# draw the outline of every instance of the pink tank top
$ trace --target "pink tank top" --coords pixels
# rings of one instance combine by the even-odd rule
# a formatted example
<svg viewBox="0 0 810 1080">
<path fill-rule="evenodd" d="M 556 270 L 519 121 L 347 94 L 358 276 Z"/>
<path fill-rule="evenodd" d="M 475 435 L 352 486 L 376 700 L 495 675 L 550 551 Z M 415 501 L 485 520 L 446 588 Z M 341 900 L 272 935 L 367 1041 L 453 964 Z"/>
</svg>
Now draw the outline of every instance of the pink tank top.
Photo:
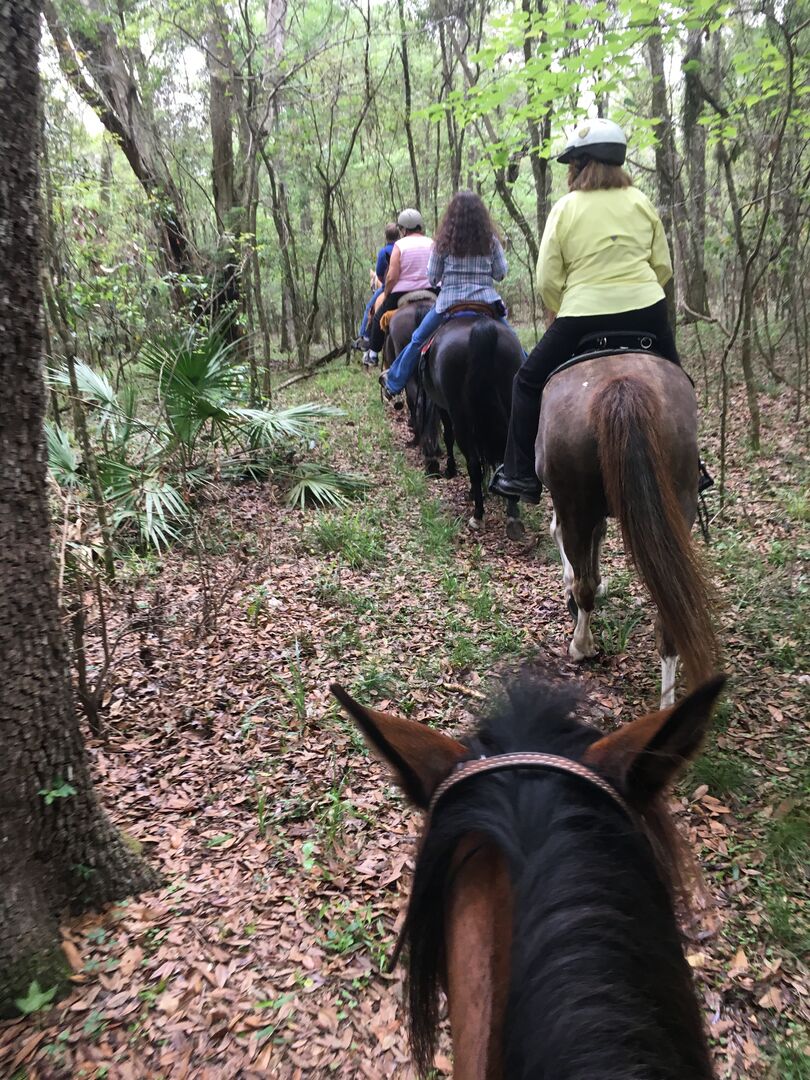
<svg viewBox="0 0 810 1080">
<path fill-rule="evenodd" d="M 433 242 L 430 238 L 418 233 L 406 235 L 395 243 L 400 251 L 400 276 L 394 288 L 396 292 L 406 292 L 429 288 L 430 284 L 427 274 L 427 269 Z"/>
</svg>

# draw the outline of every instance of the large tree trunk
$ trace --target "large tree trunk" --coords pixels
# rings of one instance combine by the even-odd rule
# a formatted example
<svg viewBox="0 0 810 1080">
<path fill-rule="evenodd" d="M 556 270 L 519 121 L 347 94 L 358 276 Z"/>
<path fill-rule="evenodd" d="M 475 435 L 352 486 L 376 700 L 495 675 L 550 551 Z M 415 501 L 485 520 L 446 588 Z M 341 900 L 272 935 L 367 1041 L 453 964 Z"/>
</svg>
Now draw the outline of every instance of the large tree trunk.
<svg viewBox="0 0 810 1080">
<path fill-rule="evenodd" d="M 212 183 L 219 241 L 211 278 L 211 316 L 226 340 L 232 343 L 245 339 L 239 316 L 246 311 L 242 283 L 243 252 L 241 241 L 246 222 L 243 153 L 239 155 L 240 169 L 236 167 L 233 139 L 235 112 L 235 99 L 238 92 L 238 78 L 228 40 L 229 24 L 226 14 L 218 4 L 213 10 L 207 37 L 206 59 L 209 75 L 209 114 L 212 145 Z"/>
<path fill-rule="evenodd" d="M 41 371 L 41 313 L 37 151 L 39 0 L 18 0 L 0 13 L 0 68 L 6 74 L 0 124 L 0 360 L 0 634 L 0 914 L 0 1015 L 12 1011 L 14 998 L 24 996 L 33 980 L 43 989 L 64 985 L 66 974 L 57 923 L 58 914 L 68 905 L 78 908 L 105 903 L 143 889 L 154 881 L 150 871 L 123 843 L 97 804 L 72 700 L 53 576 L 42 425 L 46 399 Z"/>
</svg>

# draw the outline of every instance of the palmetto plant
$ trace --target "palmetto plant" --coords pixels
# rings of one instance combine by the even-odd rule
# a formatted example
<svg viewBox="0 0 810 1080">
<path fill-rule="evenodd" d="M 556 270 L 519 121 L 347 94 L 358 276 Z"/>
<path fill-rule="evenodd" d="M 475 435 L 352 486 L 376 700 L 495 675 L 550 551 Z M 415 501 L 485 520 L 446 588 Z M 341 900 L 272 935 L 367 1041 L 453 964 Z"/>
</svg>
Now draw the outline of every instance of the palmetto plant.
<svg viewBox="0 0 810 1080">
<path fill-rule="evenodd" d="M 289 503 L 302 509 L 309 504 L 337 507 L 365 490 L 365 480 L 312 462 L 290 465 L 292 451 L 313 441 L 322 420 L 342 415 L 339 409 L 310 402 L 285 409 L 253 409 L 240 404 L 248 380 L 246 370 L 234 361 L 233 348 L 216 334 L 190 331 L 159 343 L 148 343 L 140 355 L 142 370 L 156 387 L 158 409 L 146 418 L 137 416 L 138 398 L 134 384 L 126 384 L 117 394 L 107 378 L 79 360 L 75 364 L 77 390 L 99 437 L 97 468 L 113 531 L 134 540 L 138 546 L 163 549 L 179 537 L 190 523 L 192 491 L 215 475 L 270 474 L 290 485 Z M 50 423 L 46 431 L 50 470 L 59 487 L 82 490 L 85 480 L 82 462 L 65 430 Z M 71 388 L 67 371 L 53 370 L 48 374 L 51 385 L 57 389 Z"/>
</svg>

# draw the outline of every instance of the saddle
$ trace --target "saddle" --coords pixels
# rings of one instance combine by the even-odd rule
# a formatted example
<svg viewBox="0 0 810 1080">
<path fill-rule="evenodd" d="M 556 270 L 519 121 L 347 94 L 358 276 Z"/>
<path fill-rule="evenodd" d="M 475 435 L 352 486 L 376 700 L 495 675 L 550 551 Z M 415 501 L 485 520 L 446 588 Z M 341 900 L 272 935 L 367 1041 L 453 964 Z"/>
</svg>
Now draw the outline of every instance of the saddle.
<svg viewBox="0 0 810 1080">
<path fill-rule="evenodd" d="M 450 319 L 462 317 L 476 317 L 481 315 L 498 320 L 506 315 L 506 308 L 502 301 L 490 303 L 471 301 L 452 304 L 445 312 L 446 321 Z M 421 355 L 426 355 L 434 343 L 436 337 L 442 327 L 441 326 L 421 348 Z"/>
<path fill-rule="evenodd" d="M 647 353 L 661 360 L 676 363 L 656 348 L 657 338 L 655 334 L 635 331 L 612 331 L 585 335 L 578 342 L 571 356 L 555 368 L 547 378 L 546 383 L 556 374 L 585 361 L 604 356 L 611 356 L 624 353 Z"/>
<path fill-rule="evenodd" d="M 396 312 L 400 309 L 419 302 L 429 302 L 435 305 L 436 297 L 436 293 L 428 289 L 410 291 L 405 294 L 398 300 L 396 308 L 388 311 L 383 314 L 380 320 L 380 327 L 383 333 L 387 333 L 390 322 Z"/>
<path fill-rule="evenodd" d="M 445 312 L 446 316 L 451 318 L 456 317 L 484 315 L 494 319 L 499 319 L 507 313 L 502 301 L 495 303 L 489 303 L 473 301 L 463 301 L 452 305 Z"/>
</svg>

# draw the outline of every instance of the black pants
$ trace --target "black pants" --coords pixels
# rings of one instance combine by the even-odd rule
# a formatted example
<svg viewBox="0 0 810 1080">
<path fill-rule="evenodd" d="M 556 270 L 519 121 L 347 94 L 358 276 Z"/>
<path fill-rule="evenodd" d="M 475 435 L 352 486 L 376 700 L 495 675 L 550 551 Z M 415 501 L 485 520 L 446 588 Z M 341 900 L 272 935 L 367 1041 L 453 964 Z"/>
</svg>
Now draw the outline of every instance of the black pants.
<svg viewBox="0 0 810 1080">
<path fill-rule="evenodd" d="M 644 309 L 613 314 L 556 318 L 544 335 L 523 363 L 513 382 L 512 407 L 509 432 L 504 462 L 504 474 L 510 478 L 533 477 L 535 472 L 534 447 L 538 428 L 543 384 L 551 373 L 572 355 L 580 339 L 590 333 L 625 330 L 655 334 L 657 338 L 656 351 L 681 365 L 668 319 L 666 299 L 657 303 Z"/>
<path fill-rule="evenodd" d="M 382 304 L 374 316 L 369 333 L 369 341 L 370 349 L 375 352 L 380 352 L 384 343 L 385 335 L 380 326 L 380 321 L 385 313 L 396 308 L 401 297 L 414 290 L 405 290 L 407 291 L 392 292 Z M 438 290 L 431 289 L 431 291 L 437 294 Z"/>
</svg>

